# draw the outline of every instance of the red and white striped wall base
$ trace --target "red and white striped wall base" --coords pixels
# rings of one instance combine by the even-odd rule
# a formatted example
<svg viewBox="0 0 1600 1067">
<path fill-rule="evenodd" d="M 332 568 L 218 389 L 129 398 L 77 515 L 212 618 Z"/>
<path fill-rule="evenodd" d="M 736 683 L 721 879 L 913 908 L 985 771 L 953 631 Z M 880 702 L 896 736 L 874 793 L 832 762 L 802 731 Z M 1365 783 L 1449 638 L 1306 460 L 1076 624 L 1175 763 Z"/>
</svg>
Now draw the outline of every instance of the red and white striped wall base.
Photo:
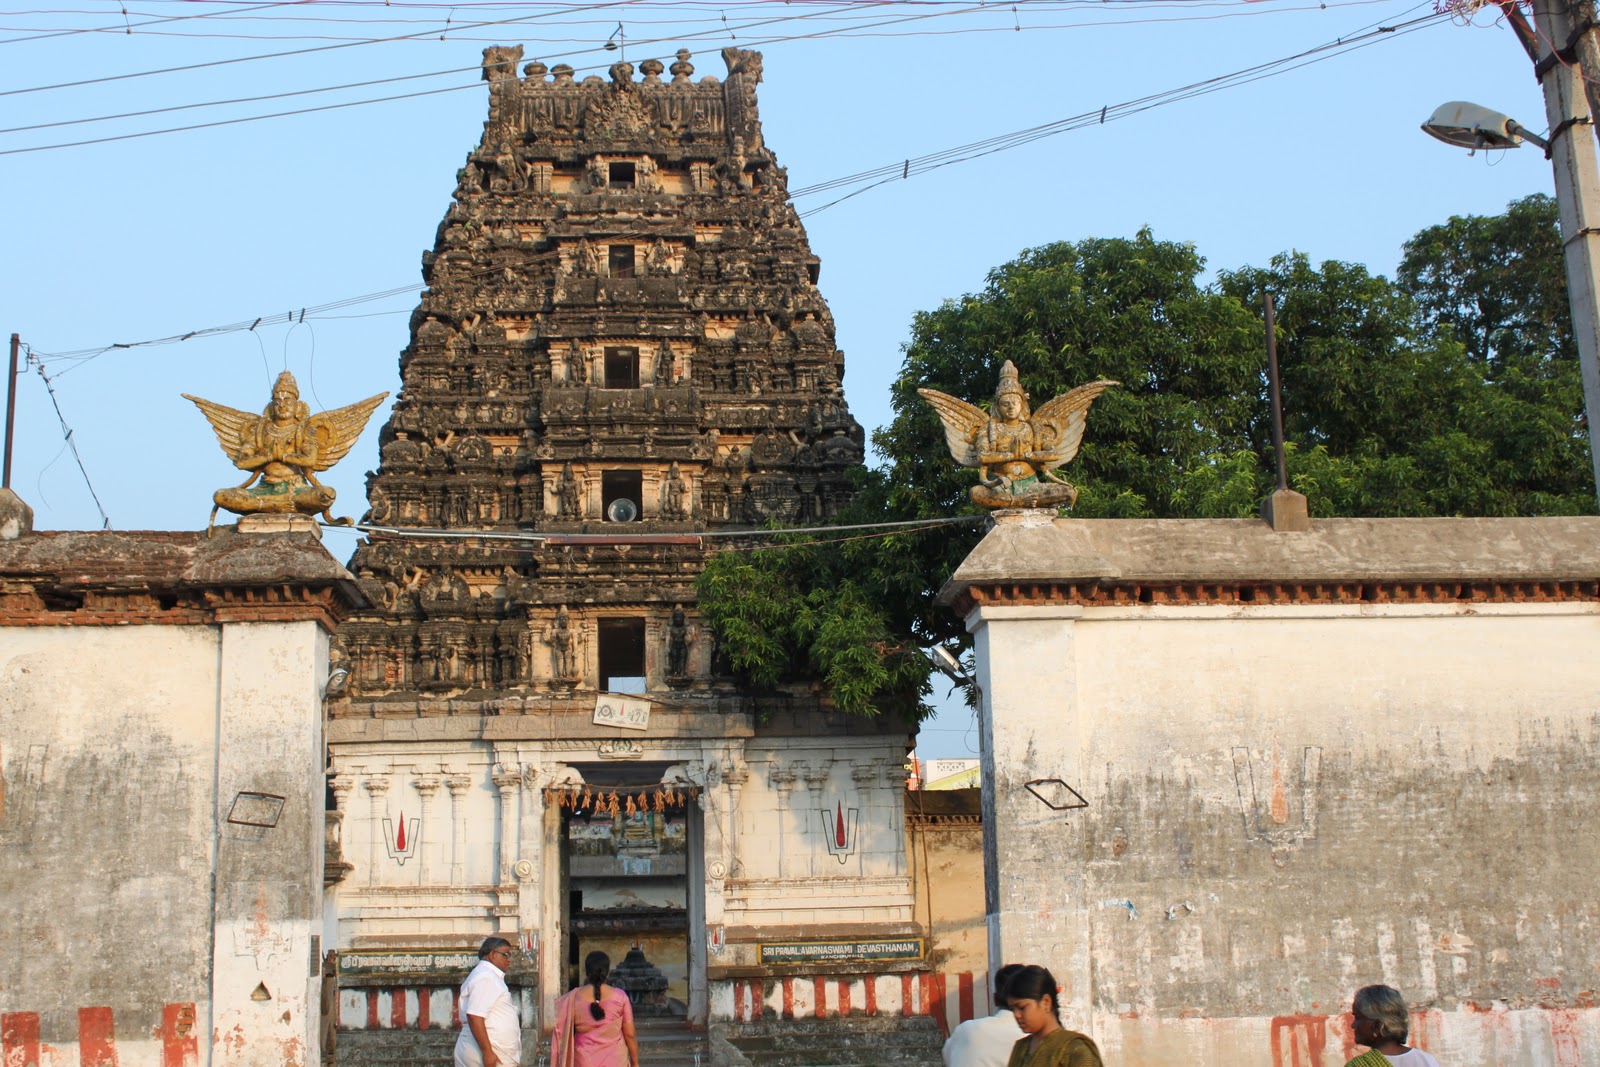
<svg viewBox="0 0 1600 1067">
<path fill-rule="evenodd" d="M 368 986 L 340 990 L 338 1028 L 346 1030 L 407 1029 L 455 1029 L 460 1025 L 457 1009 L 460 988 L 453 986 L 407 986 L 379 987 Z"/>
<path fill-rule="evenodd" d="M 111 1007 L 86 1007 L 78 1009 L 75 1039 L 66 1042 L 42 1040 L 39 1012 L 13 1012 L 0 1015 L 0 1062 L 6 1067 L 199 1067 L 199 1041 L 195 1003 L 164 1004 L 160 1023 L 149 1028 L 147 1037 L 130 1037 L 132 1031 L 124 1021 L 120 1043 Z"/>
<path fill-rule="evenodd" d="M 988 1011 L 987 976 L 970 972 L 932 973 L 919 974 L 832 976 L 800 976 L 777 978 L 727 979 L 712 982 L 711 1015 L 714 1020 L 738 1023 L 766 1019 L 819 1019 L 854 1016 L 932 1016 L 942 1032 Z"/>
<path fill-rule="evenodd" d="M 761 1019 L 818 1019 L 854 1016 L 931 1016 L 943 1032 L 989 1011 L 986 974 L 971 972 L 951 972 L 863 976 L 810 976 L 715 980 L 710 989 L 711 1019 L 723 1022 L 746 1022 Z M 458 1029 L 457 986 L 396 986 L 389 987 L 367 986 L 340 990 L 338 1026 L 344 1030 Z"/>
</svg>

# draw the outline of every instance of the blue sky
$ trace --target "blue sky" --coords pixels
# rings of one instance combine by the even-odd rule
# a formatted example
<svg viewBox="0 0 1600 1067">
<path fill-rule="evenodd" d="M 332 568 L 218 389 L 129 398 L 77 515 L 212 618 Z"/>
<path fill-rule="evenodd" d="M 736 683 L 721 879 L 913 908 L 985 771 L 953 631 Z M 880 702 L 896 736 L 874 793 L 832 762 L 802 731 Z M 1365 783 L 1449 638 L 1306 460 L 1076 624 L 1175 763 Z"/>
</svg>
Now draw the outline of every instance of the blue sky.
<svg viewBox="0 0 1600 1067">
<path fill-rule="evenodd" d="M 169 107 L 168 114 L 0 133 L 0 176 L 8 209 L 0 271 L 0 335 L 15 331 L 39 354 L 100 505 L 116 529 L 202 528 L 214 489 L 238 481 L 184 391 L 250 410 L 265 403 L 271 377 L 287 365 L 312 403 L 330 408 L 398 386 L 397 360 L 417 291 L 282 321 L 338 300 L 412 285 L 487 109 L 476 68 L 485 43 L 523 44 L 527 56 L 600 71 L 616 57 L 599 47 L 620 23 L 630 61 L 692 49 L 698 76 L 725 73 L 718 50 L 731 42 L 765 52 L 761 107 L 767 141 L 799 188 L 1105 108 L 1109 120 L 876 187 L 818 211 L 853 186 L 799 200 L 847 360 L 846 396 L 868 430 L 890 419 L 887 396 L 912 314 L 981 287 L 986 271 L 1034 244 L 1152 230 L 1158 238 L 1193 242 L 1213 269 L 1259 264 L 1288 249 L 1392 272 L 1406 237 L 1453 214 L 1495 214 L 1513 197 L 1552 190 L 1551 168 L 1536 149 L 1471 156 L 1428 139 L 1417 127 L 1444 100 L 1472 99 L 1544 130 L 1544 106 L 1527 57 L 1491 8 L 1467 19 L 1429 18 L 1433 4 L 1200 0 L 982 3 L 385 4 L 371 0 L 269 4 L 141 0 L 66 0 L 47 14 L 0 11 L 0 111 L 7 129 Z M 35 508 L 40 528 L 97 528 L 102 522 L 38 372 L 20 379 L 13 488 Z M 1343 40 L 1360 45 L 1242 84 L 1125 115 L 1118 106 Z M 92 145 L 20 153 L 15 149 L 436 89 L 433 95 Z M 363 512 L 363 473 L 374 466 L 380 415 L 331 479 L 345 515 Z M 111 351 L 89 360 L 50 357 L 262 319 L 258 329 Z M 20 90 L 315 47 L 326 51 L 30 92 Z M 966 755 L 966 720 L 933 723 L 923 755 Z M 406 81 L 212 108 L 187 105 L 404 77 Z M 329 533 L 329 550 L 347 557 L 353 535 Z"/>
</svg>

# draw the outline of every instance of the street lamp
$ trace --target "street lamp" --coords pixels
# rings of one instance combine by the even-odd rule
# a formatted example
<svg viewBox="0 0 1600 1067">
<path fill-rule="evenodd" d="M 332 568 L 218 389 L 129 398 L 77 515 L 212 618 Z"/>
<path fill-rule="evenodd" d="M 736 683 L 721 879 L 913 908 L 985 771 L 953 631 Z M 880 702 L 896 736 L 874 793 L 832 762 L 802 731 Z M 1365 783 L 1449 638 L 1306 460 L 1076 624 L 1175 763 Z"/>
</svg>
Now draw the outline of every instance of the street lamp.
<svg viewBox="0 0 1600 1067">
<path fill-rule="evenodd" d="M 1525 139 L 1543 148 L 1553 167 L 1574 339 L 1579 353 L 1595 485 L 1600 489 L 1600 171 L 1597 167 L 1595 138 L 1588 130 L 1593 124 L 1578 74 L 1560 62 L 1545 67 L 1542 77 L 1551 132 L 1547 141 L 1507 116 L 1476 104 L 1456 100 L 1438 107 L 1421 129 L 1445 143 L 1474 150 L 1517 148 Z"/>
<path fill-rule="evenodd" d="M 1460 101 L 1454 101 L 1439 106 L 1421 129 L 1445 143 L 1470 149 L 1506 149 L 1518 147 L 1525 139 L 1548 151 L 1550 146 L 1548 141 L 1528 130 L 1507 116 L 1476 104 Z"/>
</svg>

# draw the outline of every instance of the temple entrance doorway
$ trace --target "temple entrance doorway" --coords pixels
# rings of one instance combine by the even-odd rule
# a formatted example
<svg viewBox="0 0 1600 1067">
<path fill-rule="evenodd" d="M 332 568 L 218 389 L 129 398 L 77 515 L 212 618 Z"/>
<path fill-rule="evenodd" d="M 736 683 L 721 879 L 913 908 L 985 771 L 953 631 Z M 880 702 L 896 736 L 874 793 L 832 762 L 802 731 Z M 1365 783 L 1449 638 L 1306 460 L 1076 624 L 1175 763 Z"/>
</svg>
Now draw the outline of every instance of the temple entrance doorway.
<svg viewBox="0 0 1600 1067">
<path fill-rule="evenodd" d="M 563 990 L 583 982 L 583 963 L 590 952 L 602 951 L 611 959 L 612 984 L 629 992 L 636 1017 L 688 1016 L 696 999 L 690 990 L 705 987 L 691 956 L 690 915 L 699 911 L 690 875 L 700 867 L 694 847 L 700 839 L 695 787 L 660 782 L 670 763 L 631 762 L 627 764 L 574 764 L 585 784 L 566 787 L 560 794 L 563 889 Z"/>
</svg>

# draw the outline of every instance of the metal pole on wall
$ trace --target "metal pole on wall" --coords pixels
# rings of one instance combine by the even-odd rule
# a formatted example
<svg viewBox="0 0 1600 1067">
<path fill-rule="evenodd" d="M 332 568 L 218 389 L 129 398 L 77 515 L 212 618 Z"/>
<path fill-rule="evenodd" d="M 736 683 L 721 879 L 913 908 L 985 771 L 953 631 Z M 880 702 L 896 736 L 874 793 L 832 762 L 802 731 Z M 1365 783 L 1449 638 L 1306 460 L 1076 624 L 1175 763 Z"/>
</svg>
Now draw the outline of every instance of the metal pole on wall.
<svg viewBox="0 0 1600 1067">
<path fill-rule="evenodd" d="M 1281 491 L 1288 489 L 1286 473 L 1281 387 L 1275 337 L 1274 299 L 1269 291 L 1263 294 L 1268 361 L 1273 443 L 1275 455 L 1277 481 L 1276 490 Z"/>
<path fill-rule="evenodd" d="M 9 366 L 7 378 L 6 411 L 4 433 L 4 455 L 0 465 L 0 488 L 9 489 L 11 480 L 12 458 L 14 441 L 15 397 L 18 372 L 18 360 L 20 345 L 20 339 L 18 333 L 12 333 L 10 337 Z"/>
</svg>

